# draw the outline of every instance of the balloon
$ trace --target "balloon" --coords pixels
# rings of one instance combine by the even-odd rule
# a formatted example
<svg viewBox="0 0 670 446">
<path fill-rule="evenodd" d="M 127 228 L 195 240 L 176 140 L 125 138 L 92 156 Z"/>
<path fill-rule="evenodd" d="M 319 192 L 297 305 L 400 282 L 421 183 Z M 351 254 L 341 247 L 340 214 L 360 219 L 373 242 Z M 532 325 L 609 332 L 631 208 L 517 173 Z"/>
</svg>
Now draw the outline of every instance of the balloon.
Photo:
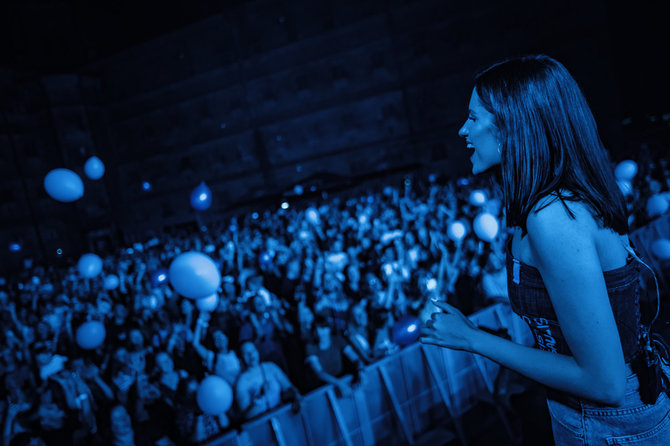
<svg viewBox="0 0 670 446">
<path fill-rule="evenodd" d="M 77 264 L 77 268 L 82 277 L 89 278 L 93 278 L 100 274 L 102 270 L 103 263 L 101 258 L 95 254 L 91 253 L 87 253 L 81 256 Z"/>
<path fill-rule="evenodd" d="M 473 227 L 474 231 L 478 237 L 482 240 L 487 242 L 491 242 L 495 238 L 497 234 L 499 229 L 499 225 L 495 217 L 490 214 L 486 213 L 482 213 L 476 217 L 473 223 Z"/>
<path fill-rule="evenodd" d="M 265 251 L 264 251 L 260 253 L 258 260 L 261 267 L 267 267 L 272 265 L 273 260 L 269 253 Z"/>
<path fill-rule="evenodd" d="M 315 225 L 318 224 L 320 219 L 318 211 L 315 208 L 311 207 L 306 210 L 306 217 L 309 222 Z"/>
<path fill-rule="evenodd" d="M 624 160 L 617 165 L 615 169 L 615 175 L 617 179 L 621 180 L 625 180 L 629 181 L 633 179 L 637 173 L 638 169 L 637 162 L 630 160 Z"/>
<path fill-rule="evenodd" d="M 471 204 L 475 206 L 481 206 L 485 204 L 486 202 L 486 196 L 483 191 L 479 190 L 475 190 L 471 192 L 469 199 L 470 204 Z"/>
<path fill-rule="evenodd" d="M 207 210 L 211 206 L 212 202 L 212 194 L 210 189 L 203 180 L 191 193 L 190 198 L 191 205 L 194 209 L 202 211 Z"/>
<path fill-rule="evenodd" d="M 76 341 L 81 348 L 88 350 L 94 349 L 102 345 L 106 335 L 106 331 L 104 325 L 98 321 L 88 321 L 79 326 L 76 332 Z"/>
<path fill-rule="evenodd" d="M 48 172 L 44 179 L 44 187 L 49 196 L 58 201 L 65 202 L 72 202 L 77 200 L 84 195 L 84 185 L 80 177 L 76 173 L 71 170 L 63 168 L 57 168 Z"/>
<path fill-rule="evenodd" d="M 649 217 L 653 217 L 664 214 L 670 206 L 667 200 L 664 195 L 657 194 L 651 196 L 648 200 L 646 206 L 647 213 Z"/>
<path fill-rule="evenodd" d="M 656 257 L 662 260 L 670 259 L 670 240 L 661 238 L 654 241 L 651 246 L 651 250 Z"/>
<path fill-rule="evenodd" d="M 219 300 L 218 295 L 215 293 L 208 297 L 197 299 L 195 302 L 197 308 L 202 312 L 209 312 L 213 311 L 217 308 Z"/>
<path fill-rule="evenodd" d="M 178 255 L 171 263 L 168 276 L 171 284 L 178 293 L 188 298 L 197 299 L 210 296 L 218 290 L 221 279 L 220 273 L 212 259 L 206 255 L 198 252 L 190 251 Z"/>
<path fill-rule="evenodd" d="M 210 375 L 203 379 L 199 385 L 196 397 L 200 409 L 207 414 L 213 415 L 217 415 L 227 411 L 232 406 L 233 394 L 231 387 L 225 380 L 215 375 Z"/>
<path fill-rule="evenodd" d="M 392 329 L 392 338 L 393 342 L 401 346 L 408 345 L 415 342 L 419 338 L 420 332 L 420 322 L 418 318 L 409 315 L 401 318 L 395 323 Z"/>
<path fill-rule="evenodd" d="M 105 277 L 104 282 L 104 289 L 107 290 L 111 290 L 116 289 L 119 285 L 119 277 L 113 274 L 110 274 Z"/>
<path fill-rule="evenodd" d="M 617 180 L 617 184 L 623 195 L 626 196 L 633 194 L 633 188 L 632 183 L 628 180 Z"/>
<path fill-rule="evenodd" d="M 465 237 L 466 233 L 466 229 L 463 223 L 457 221 L 450 224 L 448 229 L 447 234 L 450 239 L 454 241 L 460 241 Z"/>
<path fill-rule="evenodd" d="M 159 268 L 152 274 L 151 281 L 153 287 L 156 288 L 166 283 L 168 279 L 168 270 L 164 268 Z"/>
<path fill-rule="evenodd" d="M 89 179 L 96 180 L 100 179 L 104 175 L 105 167 L 102 161 L 96 156 L 91 156 L 85 163 L 84 167 L 84 171 L 86 175 Z"/>
</svg>

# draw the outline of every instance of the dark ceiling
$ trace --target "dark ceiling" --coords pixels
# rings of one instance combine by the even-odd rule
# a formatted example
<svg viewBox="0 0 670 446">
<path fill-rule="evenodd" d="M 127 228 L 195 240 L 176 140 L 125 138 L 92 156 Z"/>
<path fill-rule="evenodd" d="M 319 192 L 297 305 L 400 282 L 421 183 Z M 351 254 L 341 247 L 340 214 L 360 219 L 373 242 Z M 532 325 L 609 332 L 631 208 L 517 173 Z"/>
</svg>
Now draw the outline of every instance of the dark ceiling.
<svg viewBox="0 0 670 446">
<path fill-rule="evenodd" d="M 249 0 L 205 0 L 176 2 L 151 0 L 86 1 L 82 0 L 5 0 L 0 5 L 0 41 L 1 49 L 0 68 L 42 73 L 72 71 L 83 65 L 95 61 L 243 3 L 254 3 Z M 612 65 L 616 72 L 623 111 L 643 110 L 647 113 L 660 113 L 670 111 L 669 65 L 667 61 L 670 40 L 667 35 L 666 17 L 660 2 L 610 2 L 603 0 L 589 0 L 601 6 L 610 31 Z M 510 7 L 523 8 L 523 2 L 509 1 Z M 279 4 L 291 2 L 278 0 Z"/>
</svg>

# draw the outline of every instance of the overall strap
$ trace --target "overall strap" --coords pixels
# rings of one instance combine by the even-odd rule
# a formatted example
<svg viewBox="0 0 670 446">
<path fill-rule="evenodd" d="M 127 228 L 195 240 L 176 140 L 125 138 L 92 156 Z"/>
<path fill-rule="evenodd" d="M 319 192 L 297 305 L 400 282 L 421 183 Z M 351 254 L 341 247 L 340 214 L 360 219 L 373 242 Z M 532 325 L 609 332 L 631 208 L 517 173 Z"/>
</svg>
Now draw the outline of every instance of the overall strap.
<svg viewBox="0 0 670 446">
<path fill-rule="evenodd" d="M 654 279 L 656 290 L 656 311 L 654 316 L 652 320 L 649 325 L 650 330 L 657 319 L 660 313 L 660 294 L 658 282 L 656 275 L 653 269 L 639 257 L 632 246 L 632 242 L 629 238 L 629 244 L 624 244 L 624 249 L 634 258 L 643 265 L 651 272 Z"/>
</svg>

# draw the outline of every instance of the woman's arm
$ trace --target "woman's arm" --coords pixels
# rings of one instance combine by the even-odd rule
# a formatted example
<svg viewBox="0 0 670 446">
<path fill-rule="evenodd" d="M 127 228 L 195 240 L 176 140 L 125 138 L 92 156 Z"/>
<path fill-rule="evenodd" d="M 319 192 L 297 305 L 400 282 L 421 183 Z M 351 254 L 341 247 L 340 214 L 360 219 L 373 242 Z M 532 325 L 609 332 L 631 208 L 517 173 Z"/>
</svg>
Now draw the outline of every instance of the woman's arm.
<svg viewBox="0 0 670 446">
<path fill-rule="evenodd" d="M 444 303 L 436 304 L 448 314 L 434 314 L 425 333 L 424 342 L 478 353 L 545 385 L 605 404 L 618 405 L 625 394 L 625 366 L 618 332 L 611 308 L 593 235 L 596 228 L 595 222 L 586 209 L 580 205 L 573 206 L 577 219 L 570 219 L 559 203 L 553 203 L 537 214 L 530 213 L 527 224 L 532 255 L 548 291 L 562 331 L 574 356 L 561 355 L 520 345 L 476 329 L 469 320 L 454 308 Z"/>
</svg>

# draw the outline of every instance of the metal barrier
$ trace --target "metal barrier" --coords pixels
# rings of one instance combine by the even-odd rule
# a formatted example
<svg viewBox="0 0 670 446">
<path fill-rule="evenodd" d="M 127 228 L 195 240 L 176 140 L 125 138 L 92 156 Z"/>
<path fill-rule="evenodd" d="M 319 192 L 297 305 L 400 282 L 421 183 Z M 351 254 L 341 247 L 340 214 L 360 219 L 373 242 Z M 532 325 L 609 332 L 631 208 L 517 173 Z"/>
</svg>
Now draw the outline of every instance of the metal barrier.
<svg viewBox="0 0 670 446">
<path fill-rule="evenodd" d="M 481 400 L 491 400 L 494 390 L 494 383 L 500 369 L 497 364 L 479 355 L 416 343 L 367 367 L 362 373 L 361 383 L 353 388 L 352 395 L 336 397 L 332 386 L 324 386 L 303 397 L 300 413 L 292 413 L 287 404 L 259 418 L 245 423 L 239 433 L 235 431 L 203 443 L 209 446 L 231 446 L 264 445 L 292 446 L 375 445 L 414 444 L 418 435 L 447 421 L 464 446 L 467 442 L 460 420 L 460 416 Z M 532 346 L 533 338 L 527 326 L 504 304 L 496 304 L 472 315 L 470 319 L 476 324 L 494 329 L 506 328 L 514 341 Z"/>
</svg>

